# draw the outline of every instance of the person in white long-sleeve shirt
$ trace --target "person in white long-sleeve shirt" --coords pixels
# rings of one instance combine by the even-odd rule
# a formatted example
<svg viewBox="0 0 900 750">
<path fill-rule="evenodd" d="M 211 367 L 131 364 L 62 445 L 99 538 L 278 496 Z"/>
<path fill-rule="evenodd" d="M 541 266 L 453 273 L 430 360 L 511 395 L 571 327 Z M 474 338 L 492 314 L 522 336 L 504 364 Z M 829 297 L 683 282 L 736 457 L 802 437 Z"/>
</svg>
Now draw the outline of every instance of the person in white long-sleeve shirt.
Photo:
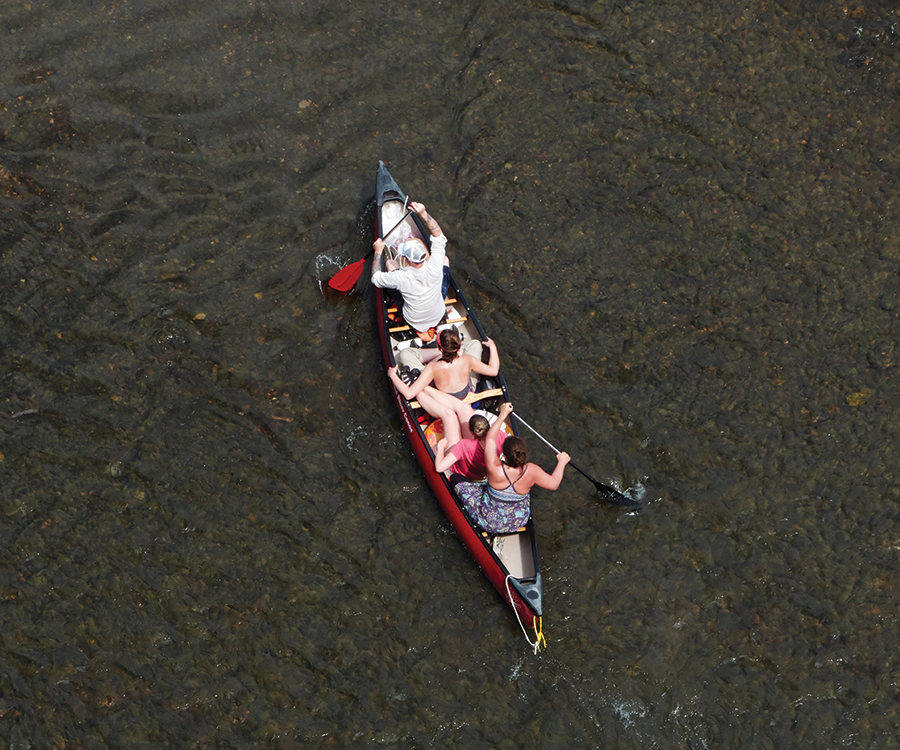
<svg viewBox="0 0 900 750">
<path fill-rule="evenodd" d="M 403 318 L 424 340 L 429 341 L 434 338 L 434 329 L 444 316 L 446 311 L 442 290 L 443 269 L 448 263 L 446 256 L 447 239 L 437 222 L 428 214 L 423 204 L 410 201 L 409 206 L 420 218 L 432 236 L 430 257 L 424 242 L 416 238 L 408 239 L 399 245 L 398 252 L 409 261 L 407 267 L 382 270 L 385 242 L 381 239 L 376 239 L 373 245 L 375 255 L 372 264 L 371 282 L 379 288 L 394 289 L 400 292 L 403 298 Z"/>
</svg>

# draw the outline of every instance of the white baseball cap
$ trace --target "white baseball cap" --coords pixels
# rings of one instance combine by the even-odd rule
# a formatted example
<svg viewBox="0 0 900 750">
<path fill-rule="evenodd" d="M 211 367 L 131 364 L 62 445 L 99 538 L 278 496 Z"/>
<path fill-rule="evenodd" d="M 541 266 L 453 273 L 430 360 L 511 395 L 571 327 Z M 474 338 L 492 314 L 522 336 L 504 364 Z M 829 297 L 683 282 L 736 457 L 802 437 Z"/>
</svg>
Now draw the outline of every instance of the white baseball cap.
<svg viewBox="0 0 900 750">
<path fill-rule="evenodd" d="M 427 251 L 424 245 L 420 240 L 414 239 L 408 239 L 401 244 L 399 248 L 399 253 L 413 263 L 421 263 L 427 258 Z"/>
</svg>

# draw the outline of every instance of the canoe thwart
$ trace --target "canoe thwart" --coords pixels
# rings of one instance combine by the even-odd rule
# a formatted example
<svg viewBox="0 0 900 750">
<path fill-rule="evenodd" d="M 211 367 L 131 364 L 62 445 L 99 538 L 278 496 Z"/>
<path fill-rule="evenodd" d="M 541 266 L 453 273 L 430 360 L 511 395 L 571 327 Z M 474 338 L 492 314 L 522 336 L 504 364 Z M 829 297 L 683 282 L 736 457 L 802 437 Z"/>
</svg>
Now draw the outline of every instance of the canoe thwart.
<svg viewBox="0 0 900 750">
<path fill-rule="evenodd" d="M 452 324 L 465 322 L 468 318 L 466 315 L 461 317 L 453 318 L 442 322 L 441 325 L 448 324 Z M 407 325 L 402 325 L 404 326 L 392 327 L 388 329 L 390 333 L 394 333 L 406 331 L 410 330 L 410 327 Z"/>
<path fill-rule="evenodd" d="M 447 305 L 455 304 L 458 300 L 452 297 L 444 300 L 445 307 Z M 387 312 L 393 313 L 399 312 L 399 308 L 395 305 L 387 308 Z"/>
<path fill-rule="evenodd" d="M 477 392 L 471 392 L 467 394 L 465 398 L 461 399 L 463 402 L 471 404 L 486 398 L 490 398 L 503 395 L 504 391 L 500 388 L 496 388 Z M 411 401 L 409 405 L 411 408 L 416 409 L 421 408 L 418 401 Z"/>
</svg>

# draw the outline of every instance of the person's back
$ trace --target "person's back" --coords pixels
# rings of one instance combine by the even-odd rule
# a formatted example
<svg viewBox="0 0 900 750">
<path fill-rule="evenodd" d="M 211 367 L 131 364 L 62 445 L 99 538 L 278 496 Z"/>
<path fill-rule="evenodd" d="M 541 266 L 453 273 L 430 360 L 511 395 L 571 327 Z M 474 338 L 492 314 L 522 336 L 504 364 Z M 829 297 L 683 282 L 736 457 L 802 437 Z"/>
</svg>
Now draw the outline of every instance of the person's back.
<svg viewBox="0 0 900 750">
<path fill-rule="evenodd" d="M 442 289 L 443 269 L 445 264 L 447 239 L 437 222 L 429 215 L 421 203 L 410 202 L 410 206 L 420 217 L 432 235 L 430 255 L 423 242 L 415 238 L 407 239 L 398 247 L 400 254 L 408 260 L 407 267 L 381 271 L 385 243 L 381 238 L 374 241 L 375 256 L 373 260 L 371 281 L 376 287 L 398 290 L 403 297 L 403 317 L 406 323 L 419 333 L 427 333 L 437 325 L 444 316 L 446 311 Z"/>
<path fill-rule="evenodd" d="M 436 449 L 434 462 L 436 471 L 440 472 L 448 470 L 453 474 L 459 474 L 467 479 L 476 480 L 483 480 L 487 474 L 485 458 L 485 440 L 490 428 L 490 422 L 480 414 L 474 414 L 467 424 L 474 437 L 460 440 L 448 448 L 448 442 L 446 438 L 439 441 Z M 498 451 L 508 435 L 501 429 L 496 435 L 495 443 Z"/>
<path fill-rule="evenodd" d="M 443 330 L 439 338 L 439 346 L 441 353 L 441 358 L 430 362 L 431 368 L 430 372 L 433 386 L 440 391 L 451 394 L 459 394 L 464 391 L 468 391 L 470 379 L 473 369 L 481 369 L 482 362 L 480 356 L 482 349 L 482 343 L 476 340 L 470 340 L 469 344 L 476 348 L 469 351 L 478 351 L 479 357 L 469 354 L 463 348 L 458 334 L 452 330 Z M 495 347 L 490 351 L 493 357 L 497 351 Z M 492 376 L 497 372 L 491 372 Z"/>
<path fill-rule="evenodd" d="M 498 452 L 492 443 L 502 423 L 512 411 L 512 405 L 508 402 L 501 405 L 499 417 L 491 427 L 485 440 L 485 456 L 488 480 L 487 485 L 462 481 L 454 485 L 468 513 L 480 527 L 491 533 L 512 533 L 523 527 L 530 517 L 530 490 L 534 485 L 551 490 L 557 489 L 561 481 L 564 469 L 570 460 L 567 453 L 558 453 L 557 465 L 551 475 L 534 464 L 528 462 L 524 441 L 517 437 L 509 436 L 502 446 L 506 464 L 501 463 Z"/>
<path fill-rule="evenodd" d="M 410 265 L 403 269 L 387 272 L 384 278 L 372 279 L 377 287 L 387 283 L 388 288 L 398 289 L 403 298 L 403 320 L 415 330 L 425 332 L 437 325 L 443 317 L 446 311 L 442 289 L 444 249 L 446 245 L 446 237 L 442 235 L 432 241 L 431 255 L 418 265 Z"/>
</svg>

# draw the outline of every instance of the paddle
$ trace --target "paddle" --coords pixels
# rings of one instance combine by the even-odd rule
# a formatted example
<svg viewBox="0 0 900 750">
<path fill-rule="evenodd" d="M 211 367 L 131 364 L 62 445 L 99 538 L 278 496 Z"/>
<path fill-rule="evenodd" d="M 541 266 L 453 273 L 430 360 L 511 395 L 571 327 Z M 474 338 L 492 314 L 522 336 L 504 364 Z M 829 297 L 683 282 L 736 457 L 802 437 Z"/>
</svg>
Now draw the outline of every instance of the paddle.
<svg viewBox="0 0 900 750">
<path fill-rule="evenodd" d="M 632 508 L 639 507 L 639 503 L 630 499 L 614 488 L 600 482 L 592 477 L 570 460 L 569 465 L 575 469 L 593 483 L 602 496 L 611 504 L 616 506 Z M 522 419 L 520 415 L 514 411 L 512 415 L 524 426 L 547 445 L 552 450 L 557 454 L 561 452 L 548 441 L 526 422 Z"/>
<path fill-rule="evenodd" d="M 343 268 L 334 275 L 328 283 L 330 287 L 340 292 L 346 292 L 353 288 L 363 273 L 365 263 L 368 258 L 373 254 L 374 250 L 370 250 L 363 258 Z M 404 215 L 381 239 L 386 240 L 389 235 L 400 226 L 412 212 L 412 209 L 407 209 Z"/>
</svg>

